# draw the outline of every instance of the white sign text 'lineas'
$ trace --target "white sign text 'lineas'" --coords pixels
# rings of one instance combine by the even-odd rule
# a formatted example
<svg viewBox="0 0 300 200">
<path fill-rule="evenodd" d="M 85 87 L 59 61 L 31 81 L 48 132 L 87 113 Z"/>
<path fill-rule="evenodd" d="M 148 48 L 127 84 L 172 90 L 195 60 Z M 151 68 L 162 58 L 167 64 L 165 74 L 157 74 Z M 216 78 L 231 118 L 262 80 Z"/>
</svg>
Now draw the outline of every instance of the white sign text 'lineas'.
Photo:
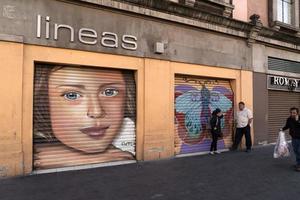
<svg viewBox="0 0 300 200">
<path fill-rule="evenodd" d="M 60 24 L 56 23 L 52 24 L 50 16 L 43 17 L 39 14 L 37 17 L 37 24 L 36 37 L 41 38 L 59 40 L 59 32 L 63 30 L 68 31 L 70 35 L 69 40 L 71 43 L 75 42 L 75 37 L 78 37 L 78 41 L 83 44 L 90 45 L 95 45 L 99 42 L 103 47 L 114 48 L 118 48 L 120 47 L 124 49 L 133 51 L 137 50 L 137 37 L 132 35 L 125 35 L 119 36 L 115 33 L 111 32 L 102 32 L 99 36 L 97 31 L 93 29 L 89 28 L 80 28 L 79 30 L 75 30 L 72 26 L 64 24 Z M 53 28 L 55 30 L 50 30 Z M 41 31 L 44 30 L 44 34 L 43 31 Z"/>
</svg>

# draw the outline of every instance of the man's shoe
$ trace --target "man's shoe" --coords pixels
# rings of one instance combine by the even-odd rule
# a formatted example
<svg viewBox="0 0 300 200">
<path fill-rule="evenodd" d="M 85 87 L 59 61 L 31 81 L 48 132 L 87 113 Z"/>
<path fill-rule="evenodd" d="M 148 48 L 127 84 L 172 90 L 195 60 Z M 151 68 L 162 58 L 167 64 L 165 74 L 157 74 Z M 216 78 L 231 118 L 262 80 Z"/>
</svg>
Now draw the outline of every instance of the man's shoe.
<svg viewBox="0 0 300 200">
<path fill-rule="evenodd" d="M 219 151 L 214 151 L 214 154 L 221 154 L 221 152 Z"/>
<path fill-rule="evenodd" d="M 244 151 L 247 153 L 251 153 L 251 149 L 248 149 Z"/>
<path fill-rule="evenodd" d="M 216 153 L 212 151 L 208 154 L 213 155 Z"/>
</svg>

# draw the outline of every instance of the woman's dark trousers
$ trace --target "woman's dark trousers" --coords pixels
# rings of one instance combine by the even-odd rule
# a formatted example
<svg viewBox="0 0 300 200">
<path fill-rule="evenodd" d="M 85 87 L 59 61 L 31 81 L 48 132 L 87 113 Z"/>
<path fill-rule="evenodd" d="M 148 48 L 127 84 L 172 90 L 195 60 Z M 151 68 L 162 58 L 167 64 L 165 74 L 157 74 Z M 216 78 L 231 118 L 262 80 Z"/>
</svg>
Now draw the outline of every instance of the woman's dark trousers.
<svg viewBox="0 0 300 200">
<path fill-rule="evenodd" d="M 217 151 L 217 149 L 218 135 L 216 133 L 212 133 L 212 141 L 210 151 Z"/>
</svg>

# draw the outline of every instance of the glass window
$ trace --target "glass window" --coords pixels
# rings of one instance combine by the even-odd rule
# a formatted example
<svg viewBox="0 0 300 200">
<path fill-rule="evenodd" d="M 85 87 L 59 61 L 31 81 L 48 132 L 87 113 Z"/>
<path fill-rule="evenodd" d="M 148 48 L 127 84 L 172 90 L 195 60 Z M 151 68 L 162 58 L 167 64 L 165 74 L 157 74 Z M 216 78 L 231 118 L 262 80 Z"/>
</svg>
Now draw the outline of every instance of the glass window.
<svg viewBox="0 0 300 200">
<path fill-rule="evenodd" d="M 277 9 L 278 13 L 277 18 L 278 21 L 289 24 L 292 24 L 292 14 L 293 0 L 278 0 Z"/>
</svg>

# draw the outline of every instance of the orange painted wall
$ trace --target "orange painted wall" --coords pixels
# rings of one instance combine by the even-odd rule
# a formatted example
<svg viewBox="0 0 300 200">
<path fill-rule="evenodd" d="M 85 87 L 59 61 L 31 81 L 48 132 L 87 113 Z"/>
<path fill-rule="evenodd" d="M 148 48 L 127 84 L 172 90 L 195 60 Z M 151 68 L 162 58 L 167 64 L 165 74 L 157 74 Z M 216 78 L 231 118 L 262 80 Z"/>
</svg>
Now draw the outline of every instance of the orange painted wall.
<svg viewBox="0 0 300 200">
<path fill-rule="evenodd" d="M 0 54 L 1 66 L 0 81 L 1 79 L 0 90 L 1 95 L 0 102 L 0 171 L 0 178 L 3 177 L 17 175 L 22 173 L 23 169 L 22 146 L 21 140 L 22 138 L 21 131 L 22 133 L 22 126 L 21 122 L 22 116 L 22 77 L 23 55 L 23 45 L 21 44 L 6 42 L 0 42 Z"/>
<path fill-rule="evenodd" d="M 150 160 L 171 157 L 174 155 L 174 144 L 173 105 L 172 105 L 174 93 L 173 92 L 173 87 L 171 83 L 171 71 L 170 62 L 161 60 L 145 59 L 145 81 L 144 86 L 145 98 L 145 106 L 144 110 L 145 120 L 144 128 L 145 126 L 144 139 L 144 160 Z"/>
<path fill-rule="evenodd" d="M 34 61 L 101 67 L 124 69 L 130 69 L 135 71 L 137 90 L 137 159 L 140 160 L 150 160 L 174 157 L 174 144 L 174 80 L 175 74 L 181 74 L 230 79 L 232 81 L 235 94 L 235 103 L 243 99 L 252 109 L 252 72 L 222 68 L 172 62 L 163 60 L 149 59 L 72 50 L 44 47 L 6 42 L 0 42 L 1 73 L 0 76 L 1 85 L 0 90 L 2 97 L 0 101 L 0 113 L 1 119 L 0 134 L 0 173 L 3 177 L 10 176 L 28 174 L 32 172 L 32 164 L 33 154 L 32 150 L 33 136 L 32 138 L 33 93 Z"/>
</svg>

